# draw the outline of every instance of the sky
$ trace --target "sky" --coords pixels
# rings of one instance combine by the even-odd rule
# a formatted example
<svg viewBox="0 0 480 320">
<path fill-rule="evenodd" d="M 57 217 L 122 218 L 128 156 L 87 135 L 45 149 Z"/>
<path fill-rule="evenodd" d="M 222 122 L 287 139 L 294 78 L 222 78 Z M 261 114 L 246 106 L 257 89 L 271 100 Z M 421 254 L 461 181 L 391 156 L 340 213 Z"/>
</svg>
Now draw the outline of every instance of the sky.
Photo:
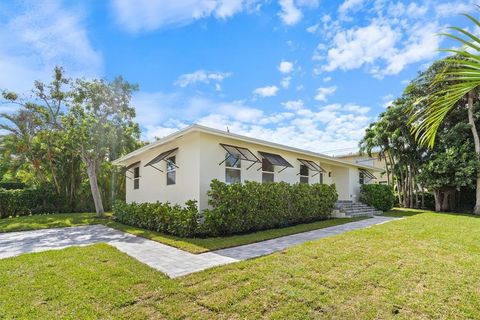
<svg viewBox="0 0 480 320">
<path fill-rule="evenodd" d="M 418 73 L 443 55 L 437 50 L 453 46 L 446 38 L 438 35 L 449 26 L 473 27 L 460 13 L 478 14 L 477 8 L 472 0 L 434 0 L 412 1 L 360 0 L 199 0 L 17 1 L 1 0 L 0 5 L 0 88 L 28 95 L 35 80 L 49 81 L 55 65 L 63 66 L 69 77 L 112 79 L 120 75 L 139 86 L 132 99 L 142 131 L 142 139 L 149 141 L 162 137 L 194 123 L 313 151 L 337 154 L 355 149 L 365 130 Z M 15 105 L 0 105 L 0 112 L 15 112 Z"/>
</svg>

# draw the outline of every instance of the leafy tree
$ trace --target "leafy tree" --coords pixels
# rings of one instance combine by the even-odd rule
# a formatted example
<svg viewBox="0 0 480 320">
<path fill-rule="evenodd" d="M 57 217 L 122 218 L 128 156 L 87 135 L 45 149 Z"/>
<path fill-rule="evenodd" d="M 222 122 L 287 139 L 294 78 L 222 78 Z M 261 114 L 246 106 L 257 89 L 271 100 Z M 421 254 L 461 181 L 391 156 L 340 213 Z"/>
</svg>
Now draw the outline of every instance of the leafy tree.
<svg viewBox="0 0 480 320">
<path fill-rule="evenodd" d="M 125 147 L 134 143 L 139 139 L 139 127 L 133 120 L 135 116 L 135 110 L 130 105 L 131 93 L 137 89 L 136 85 L 129 84 L 120 77 L 111 82 L 106 82 L 102 80 L 93 80 L 89 81 L 81 80 L 76 81 L 72 95 L 73 99 L 69 111 L 63 119 L 63 123 L 74 151 L 79 155 L 85 165 L 97 215 L 101 217 L 104 213 L 102 197 L 99 187 L 98 178 L 102 163 L 123 152 Z"/>
<path fill-rule="evenodd" d="M 457 34 L 442 34 L 445 36 L 453 39 L 463 46 L 461 49 L 447 49 L 442 51 L 454 53 L 455 57 L 445 60 L 448 64 L 443 73 L 439 74 L 435 83 L 436 89 L 426 97 L 420 100 L 424 102 L 423 107 L 417 109 L 411 120 L 416 137 L 420 143 L 433 147 L 436 141 L 436 136 L 441 124 L 449 113 L 460 104 L 466 110 L 476 153 L 480 155 L 480 140 L 474 114 L 474 103 L 479 100 L 480 74 L 480 39 L 466 30 L 456 27 L 449 27 Z M 480 170 L 476 171 L 476 202 L 474 210 L 474 214 L 480 214 Z M 464 16 L 471 20 L 476 27 L 480 27 L 480 21 L 469 15 L 465 14 Z"/>
<path fill-rule="evenodd" d="M 441 140 L 436 142 L 436 146 L 429 156 L 429 159 L 422 166 L 418 178 L 421 183 L 428 189 L 433 191 L 435 199 L 435 211 L 448 211 L 454 207 L 453 202 L 456 191 L 466 188 L 474 188 L 477 169 L 480 164 L 478 157 L 473 148 L 473 142 L 470 136 L 470 129 L 468 124 L 464 122 L 460 122 L 451 128 L 441 136 Z"/>
</svg>

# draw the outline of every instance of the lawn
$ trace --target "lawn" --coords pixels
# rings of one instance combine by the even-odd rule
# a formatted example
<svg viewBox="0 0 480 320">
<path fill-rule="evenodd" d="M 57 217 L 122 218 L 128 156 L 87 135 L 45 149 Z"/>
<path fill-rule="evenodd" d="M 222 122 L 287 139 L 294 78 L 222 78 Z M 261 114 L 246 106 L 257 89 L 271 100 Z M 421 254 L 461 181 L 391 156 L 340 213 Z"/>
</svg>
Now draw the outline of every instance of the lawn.
<svg viewBox="0 0 480 320">
<path fill-rule="evenodd" d="M 234 319 L 241 318 L 308 319 L 328 318 L 349 319 L 383 319 L 388 318 L 411 319 L 465 319 L 480 318 L 480 219 L 474 216 L 423 212 L 403 212 L 404 219 L 299 245 L 275 254 L 212 269 L 172 280 L 105 244 L 25 255 L 0 261 L 0 318 L 127 318 L 131 319 L 162 318 Z M 401 214 L 397 210 L 389 214 Z"/>
<path fill-rule="evenodd" d="M 213 250 L 241 245 L 284 236 L 297 233 L 319 229 L 360 220 L 365 218 L 351 218 L 333 219 L 275 229 L 266 230 L 248 234 L 224 237 L 206 238 L 182 238 L 142 229 L 126 225 L 113 221 L 110 214 L 107 215 L 107 219 L 97 219 L 93 213 L 74 213 L 70 214 L 41 215 L 3 219 L 0 219 L 0 232 L 7 232 L 31 230 L 50 228 L 67 227 L 94 224 L 101 224 L 139 236 L 163 243 L 193 253 L 201 253 Z"/>
</svg>

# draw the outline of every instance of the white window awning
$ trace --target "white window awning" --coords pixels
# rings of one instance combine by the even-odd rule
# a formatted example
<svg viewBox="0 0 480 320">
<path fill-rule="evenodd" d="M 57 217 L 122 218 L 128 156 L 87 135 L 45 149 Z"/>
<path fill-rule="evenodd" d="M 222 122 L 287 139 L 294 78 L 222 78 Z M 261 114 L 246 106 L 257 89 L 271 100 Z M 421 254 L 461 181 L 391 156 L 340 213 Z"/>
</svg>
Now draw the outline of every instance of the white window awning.
<svg viewBox="0 0 480 320">
<path fill-rule="evenodd" d="M 162 161 L 166 161 L 167 162 L 166 158 L 171 155 L 178 150 L 178 146 L 177 148 L 172 149 L 161 153 L 146 164 L 144 167 L 150 166 L 157 170 L 161 172 L 163 172 L 164 171 L 154 166 L 154 164 L 156 164 Z M 174 164 L 177 169 L 179 167 L 175 164 Z"/>
<path fill-rule="evenodd" d="M 218 164 L 220 165 L 226 161 L 229 157 L 233 157 L 238 160 L 235 161 L 237 161 L 242 160 L 252 162 L 252 163 L 248 168 L 247 166 L 247 170 L 252 167 L 255 163 L 261 163 L 261 160 L 252 153 L 249 149 L 242 147 L 236 146 L 220 143 L 222 147 L 227 153 L 227 157 L 221 162 Z"/>
</svg>

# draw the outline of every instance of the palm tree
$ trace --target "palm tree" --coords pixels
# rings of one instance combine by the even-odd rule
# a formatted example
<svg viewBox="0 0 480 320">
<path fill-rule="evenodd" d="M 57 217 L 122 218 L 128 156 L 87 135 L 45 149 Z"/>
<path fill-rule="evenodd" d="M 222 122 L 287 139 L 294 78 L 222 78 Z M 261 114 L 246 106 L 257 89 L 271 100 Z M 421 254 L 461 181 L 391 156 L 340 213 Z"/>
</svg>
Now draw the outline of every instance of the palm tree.
<svg viewBox="0 0 480 320">
<path fill-rule="evenodd" d="M 476 152 L 480 157 L 480 141 L 478 132 L 475 124 L 474 109 L 474 101 L 478 100 L 478 89 L 480 86 L 480 39 L 473 34 L 467 31 L 457 27 L 449 27 L 456 33 L 443 33 L 442 35 L 452 39 L 461 44 L 460 49 L 444 49 L 440 51 L 455 53 L 455 56 L 445 60 L 447 63 L 447 67 L 443 73 L 439 75 L 434 84 L 436 90 L 430 95 L 421 100 L 421 105 L 411 117 L 412 130 L 416 138 L 419 143 L 430 147 L 434 147 L 437 130 L 448 113 L 460 104 L 466 107 L 468 116 L 468 120 L 471 127 Z M 474 209 L 474 213 L 480 215 L 480 171 L 478 169 L 476 183 L 476 203 Z M 476 27 L 480 27 L 480 21 L 467 14 L 462 14 L 474 23 Z"/>
</svg>

